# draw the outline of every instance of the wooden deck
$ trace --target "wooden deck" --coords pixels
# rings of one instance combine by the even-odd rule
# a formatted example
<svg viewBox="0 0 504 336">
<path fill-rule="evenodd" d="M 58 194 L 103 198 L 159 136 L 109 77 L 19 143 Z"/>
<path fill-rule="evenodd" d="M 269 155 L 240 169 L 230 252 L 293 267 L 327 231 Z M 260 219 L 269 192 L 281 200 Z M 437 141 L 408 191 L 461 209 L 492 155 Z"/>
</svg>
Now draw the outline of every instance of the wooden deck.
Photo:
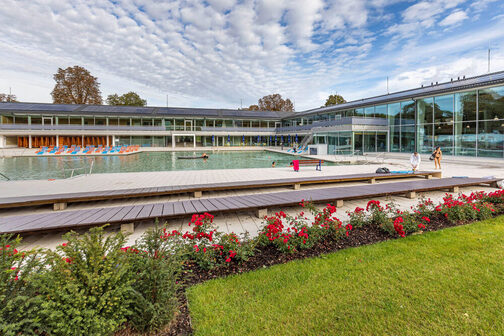
<svg viewBox="0 0 504 336">
<path fill-rule="evenodd" d="M 242 189 L 265 188 L 271 187 L 292 186 L 297 190 L 304 184 L 317 184 L 362 181 L 373 183 L 377 180 L 412 177 L 441 177 L 441 172 L 425 171 L 424 172 L 392 174 L 353 174 L 345 175 L 305 177 L 265 180 L 244 181 L 178 186 L 164 186 L 145 188 L 127 189 L 72 193 L 40 195 L 0 198 L 0 208 L 26 207 L 29 206 L 53 204 L 55 210 L 64 210 L 68 203 L 84 202 L 104 200 L 124 199 L 129 198 L 158 196 L 187 193 L 193 193 L 196 198 L 202 197 L 202 192 L 213 191 L 220 191 Z"/>
<path fill-rule="evenodd" d="M 263 216 L 269 207 L 293 206 L 304 200 L 317 203 L 322 202 L 332 203 L 341 206 L 344 200 L 367 198 L 391 195 L 406 195 L 413 198 L 416 192 L 446 189 L 456 193 L 459 187 L 487 184 L 495 186 L 500 179 L 474 178 L 445 178 L 443 179 L 431 179 L 357 186 L 339 187 L 249 195 L 190 200 L 130 206 L 122 206 L 70 211 L 52 212 L 42 214 L 4 217 L 0 219 L 0 233 L 31 233 L 58 230 L 64 230 L 95 226 L 108 223 L 115 224 L 127 224 L 159 218 L 186 217 L 196 213 L 208 212 L 213 214 L 217 213 L 247 210 L 255 210 L 259 216 Z"/>
</svg>

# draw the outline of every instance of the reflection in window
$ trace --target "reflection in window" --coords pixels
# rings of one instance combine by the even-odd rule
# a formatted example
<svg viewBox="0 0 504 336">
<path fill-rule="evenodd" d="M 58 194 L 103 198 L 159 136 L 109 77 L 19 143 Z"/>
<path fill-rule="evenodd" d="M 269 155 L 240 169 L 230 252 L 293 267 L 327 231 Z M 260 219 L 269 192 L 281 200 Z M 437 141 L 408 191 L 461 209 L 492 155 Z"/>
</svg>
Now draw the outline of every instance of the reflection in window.
<svg viewBox="0 0 504 336">
<path fill-rule="evenodd" d="M 401 105 L 401 124 L 404 125 L 414 125 L 415 123 L 415 102 L 411 101 L 407 102 L 402 102 Z"/>
<path fill-rule="evenodd" d="M 379 118 L 383 118 L 386 119 L 387 117 L 387 105 L 379 105 L 375 107 L 375 117 Z"/>
<path fill-rule="evenodd" d="M 393 104 L 389 104 L 388 107 L 388 113 L 389 125 L 393 126 L 396 125 L 398 126 L 400 123 L 400 119 L 399 115 L 400 111 L 400 103 L 395 103 Z"/>
<path fill-rule="evenodd" d="M 476 91 L 471 91 L 473 92 L 469 92 L 459 93 L 455 94 L 455 121 L 459 122 L 464 121 L 476 121 Z"/>
<path fill-rule="evenodd" d="M 455 155 L 472 156 L 476 156 L 476 122 L 461 122 L 454 124 L 454 143 Z"/>
<path fill-rule="evenodd" d="M 417 127 L 417 137 L 418 149 L 419 153 L 431 153 L 433 150 L 433 124 L 419 124 Z"/>
<path fill-rule="evenodd" d="M 425 124 L 434 122 L 433 121 L 433 98 L 426 98 L 424 99 L 418 99 L 417 102 L 417 111 L 418 121 L 416 121 L 420 124 Z"/>
<path fill-rule="evenodd" d="M 454 102 L 454 95 L 448 95 L 444 96 L 434 97 L 434 123 L 453 122 Z"/>
<path fill-rule="evenodd" d="M 504 121 L 480 121 L 478 127 L 478 156 L 489 157 L 503 157 L 504 131 Z"/>
<path fill-rule="evenodd" d="M 479 120 L 491 120 L 504 119 L 504 86 L 480 90 L 479 91 Z"/>
</svg>

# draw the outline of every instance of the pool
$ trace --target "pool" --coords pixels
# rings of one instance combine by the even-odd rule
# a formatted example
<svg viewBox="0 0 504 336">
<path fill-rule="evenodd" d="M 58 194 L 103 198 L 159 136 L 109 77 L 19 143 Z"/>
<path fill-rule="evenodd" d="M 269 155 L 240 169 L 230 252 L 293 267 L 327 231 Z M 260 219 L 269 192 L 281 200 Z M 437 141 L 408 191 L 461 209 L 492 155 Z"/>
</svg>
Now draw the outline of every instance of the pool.
<svg viewBox="0 0 504 336">
<path fill-rule="evenodd" d="M 88 174 L 92 165 L 92 173 L 109 173 L 155 171 L 217 169 L 260 168 L 267 168 L 272 166 L 272 162 L 276 161 L 276 167 L 287 167 L 294 158 L 292 155 L 267 151 L 221 151 L 213 153 L 210 151 L 206 152 L 210 156 L 208 160 L 199 159 L 187 160 L 177 159 L 178 156 L 199 156 L 204 153 L 200 151 L 187 151 L 183 152 L 144 152 L 123 156 L 103 156 L 89 157 L 77 156 L 71 157 L 67 156 L 63 157 L 26 157 L 0 158 L 0 172 L 13 180 L 46 179 L 57 179 L 68 178 L 72 175 Z M 334 165 L 328 161 L 327 165 Z M 0 181 L 4 180 L 0 175 Z"/>
</svg>

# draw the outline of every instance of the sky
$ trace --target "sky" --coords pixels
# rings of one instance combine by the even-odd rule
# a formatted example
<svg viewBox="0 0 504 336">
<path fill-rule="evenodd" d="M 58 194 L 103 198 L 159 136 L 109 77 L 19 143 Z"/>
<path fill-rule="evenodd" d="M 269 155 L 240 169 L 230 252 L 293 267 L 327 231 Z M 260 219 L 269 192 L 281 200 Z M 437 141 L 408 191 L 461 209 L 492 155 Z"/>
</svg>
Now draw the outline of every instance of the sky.
<svg viewBox="0 0 504 336">
<path fill-rule="evenodd" d="M 461 76 L 470 77 L 488 72 L 488 48 L 491 52 L 490 71 L 504 71 L 504 0 L 440 0 L 418 1 L 378 0 L 208 0 L 204 1 L 188 0 L 157 1 L 147 0 L 1 0 L 0 23 L 0 93 L 13 92 L 21 102 L 53 102 L 50 94 L 55 83 L 52 77 L 57 69 L 77 65 L 83 66 L 98 78 L 103 98 L 110 94 L 135 91 L 152 106 L 231 108 L 247 107 L 265 95 L 278 93 L 294 102 L 296 112 L 321 107 L 329 94 L 340 93 L 347 101 L 356 100 L 387 93 L 387 76 L 389 92 L 401 91 L 438 81 L 442 82 Z"/>
</svg>

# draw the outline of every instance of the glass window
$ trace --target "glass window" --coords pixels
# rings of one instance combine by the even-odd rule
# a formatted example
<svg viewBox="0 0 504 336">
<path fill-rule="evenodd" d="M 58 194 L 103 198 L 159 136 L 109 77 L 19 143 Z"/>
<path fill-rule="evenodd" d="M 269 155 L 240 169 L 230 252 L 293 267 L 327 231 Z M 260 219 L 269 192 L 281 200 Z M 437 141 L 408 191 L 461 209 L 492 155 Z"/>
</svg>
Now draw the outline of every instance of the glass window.
<svg viewBox="0 0 504 336">
<path fill-rule="evenodd" d="M 142 126 L 152 126 L 152 120 L 151 118 L 145 119 L 147 118 L 142 118 Z"/>
<path fill-rule="evenodd" d="M 108 118 L 108 125 L 111 126 L 117 126 L 119 123 L 119 119 L 117 118 Z"/>
<path fill-rule="evenodd" d="M 85 117 L 83 118 L 84 120 L 84 125 L 94 125 L 94 117 Z"/>
<path fill-rule="evenodd" d="M 379 105 L 375 107 L 375 117 L 380 118 L 387 118 L 387 105 Z"/>
<path fill-rule="evenodd" d="M 201 131 L 201 128 L 204 127 L 204 119 L 196 119 L 198 120 L 194 120 L 195 125 L 192 126 L 194 126 L 196 131 Z"/>
<path fill-rule="evenodd" d="M 435 124 L 434 131 L 434 147 L 440 146 L 443 154 L 447 154 L 451 155 L 453 146 L 453 123 L 445 123 L 441 124 Z"/>
<path fill-rule="evenodd" d="M 390 142 L 389 140 L 390 146 L 390 151 L 393 152 L 400 152 L 400 127 L 396 126 L 392 126 L 391 125 L 389 135 L 390 133 Z"/>
<path fill-rule="evenodd" d="M 31 124 L 35 124 L 39 125 L 42 124 L 42 118 L 38 116 L 31 116 Z M 3 122 L 5 123 L 5 119 Z"/>
<path fill-rule="evenodd" d="M 365 108 L 364 113 L 365 117 L 374 117 L 374 105 L 373 107 L 369 107 Z"/>
<path fill-rule="evenodd" d="M 454 95 L 447 95 L 445 96 L 434 97 L 434 123 L 438 123 L 453 122 L 454 118 L 453 116 L 454 108 Z"/>
<path fill-rule="evenodd" d="M 399 125 L 400 121 L 399 117 L 400 109 L 400 103 L 393 103 L 395 104 L 390 104 L 387 106 L 388 110 L 388 113 L 389 125 Z"/>
<path fill-rule="evenodd" d="M 242 127 L 248 128 L 252 127 L 249 125 L 252 123 L 248 120 L 243 120 L 242 123 Z"/>
<path fill-rule="evenodd" d="M 347 117 L 351 117 L 355 115 L 355 110 L 353 109 L 349 109 L 351 110 L 347 110 L 343 111 L 345 112 L 345 115 L 343 116 Z"/>
<path fill-rule="evenodd" d="M 154 121 L 154 126 L 161 126 L 162 124 L 162 119 L 156 119 L 152 120 Z"/>
<path fill-rule="evenodd" d="M 364 115 L 364 109 L 362 108 L 358 108 L 360 109 L 355 109 L 354 116 L 359 117 L 363 117 Z"/>
<path fill-rule="evenodd" d="M 476 122 L 460 122 L 454 124 L 454 147 L 455 155 L 472 156 L 476 156 Z"/>
<path fill-rule="evenodd" d="M 424 98 L 426 99 L 421 99 L 417 100 L 417 111 L 418 123 L 421 124 L 428 124 L 433 123 L 433 98 Z"/>
<path fill-rule="evenodd" d="M 455 94 L 455 122 L 468 121 L 476 121 L 476 93 L 477 92 L 474 91 L 470 92 L 459 93 Z"/>
<path fill-rule="evenodd" d="M 223 127 L 233 127 L 233 120 L 224 120 L 223 123 Z"/>
<path fill-rule="evenodd" d="M 1 123 L 4 124 L 13 124 L 14 122 L 14 118 L 15 117 L 11 116 L 2 115 L 1 118 Z"/>
<path fill-rule="evenodd" d="M 70 117 L 69 120 L 70 124 L 75 125 L 82 125 L 82 118 L 80 117 Z M 33 122 L 33 117 L 32 119 L 32 124 Z"/>
<path fill-rule="evenodd" d="M 401 102 L 401 124 L 404 125 L 414 125 L 415 123 L 415 102 L 411 101 L 406 101 L 408 102 Z"/>
<path fill-rule="evenodd" d="M 130 118 L 120 118 L 119 121 L 119 125 L 122 126 L 129 126 L 131 125 L 131 121 Z"/>
<path fill-rule="evenodd" d="M 184 124 L 184 120 L 182 119 L 175 119 L 175 130 L 183 130 L 185 129 Z"/>
<path fill-rule="evenodd" d="M 28 116 L 15 116 L 15 123 L 18 124 L 28 124 Z M 68 117 L 60 117 L 60 120 L 66 121 L 68 124 Z"/>
<path fill-rule="evenodd" d="M 415 148 L 415 126 L 405 126 L 401 127 L 401 152 L 405 152 L 410 153 L 414 152 Z"/>
<path fill-rule="evenodd" d="M 106 118 L 102 117 L 103 118 L 97 117 L 95 119 L 95 125 L 106 125 Z"/>
<path fill-rule="evenodd" d="M 132 121 L 132 125 L 135 126 L 141 126 L 141 119 L 139 118 L 133 118 Z"/>
<path fill-rule="evenodd" d="M 417 139 L 418 149 L 419 153 L 431 153 L 433 150 L 433 124 L 419 124 L 417 127 Z"/>
<path fill-rule="evenodd" d="M 504 86 L 499 86 L 501 87 L 497 87 L 481 90 L 480 89 L 478 94 L 479 100 L 479 120 L 491 120 L 504 119 Z"/>
<path fill-rule="evenodd" d="M 503 157 L 504 137 L 504 121 L 479 121 L 478 126 L 478 156 L 487 157 Z"/>
<path fill-rule="evenodd" d="M 376 152 L 376 133 L 374 132 L 365 132 L 364 135 L 364 152 Z"/>
<path fill-rule="evenodd" d="M 256 120 L 252 121 L 252 127 L 255 128 L 259 128 L 260 123 L 258 122 L 260 121 L 254 121 Z"/>
<path fill-rule="evenodd" d="M 215 127 L 223 127 L 223 120 L 218 119 L 216 120 L 215 121 Z"/>
</svg>

